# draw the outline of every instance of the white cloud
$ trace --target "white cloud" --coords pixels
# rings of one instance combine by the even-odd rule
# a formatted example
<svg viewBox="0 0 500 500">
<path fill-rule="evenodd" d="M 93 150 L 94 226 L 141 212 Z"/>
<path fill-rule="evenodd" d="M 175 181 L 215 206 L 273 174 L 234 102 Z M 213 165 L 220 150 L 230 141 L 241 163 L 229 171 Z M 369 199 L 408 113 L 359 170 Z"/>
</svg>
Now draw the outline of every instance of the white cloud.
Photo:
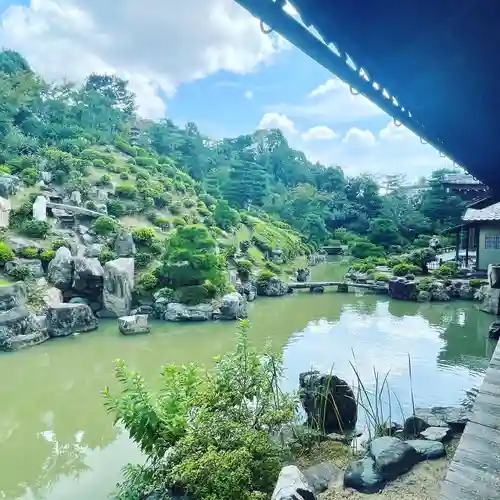
<svg viewBox="0 0 500 500">
<path fill-rule="evenodd" d="M 342 81 L 335 77 L 328 80 L 311 91 L 308 97 L 311 98 L 323 95 L 328 93 L 334 91 L 338 90 L 342 88 Z"/>
<path fill-rule="evenodd" d="M 394 121 L 395 120 L 391 120 L 386 127 L 380 130 L 379 135 L 380 140 L 385 141 L 397 141 L 406 140 L 417 137 L 412 132 L 402 125 L 396 125 Z"/>
<path fill-rule="evenodd" d="M 293 138 L 297 133 L 294 122 L 286 116 L 282 114 L 276 113 L 265 113 L 262 118 L 257 128 L 260 129 L 280 129 L 285 135 L 288 140 L 291 136 Z"/>
<path fill-rule="evenodd" d="M 312 127 L 308 130 L 302 134 L 302 138 L 306 141 L 323 140 L 331 140 L 337 138 L 338 136 L 332 129 L 326 126 L 321 125 Z"/>
<path fill-rule="evenodd" d="M 253 91 L 249 90 L 247 90 L 244 95 L 245 98 L 250 100 L 251 99 L 253 98 Z"/>
<path fill-rule="evenodd" d="M 342 142 L 359 146 L 365 147 L 374 146 L 376 141 L 375 137 L 370 130 L 362 130 L 356 127 L 353 127 L 348 130 L 346 134 L 342 140 Z"/>
<path fill-rule="evenodd" d="M 20 51 L 36 71 L 48 80 L 61 80 L 65 77 L 74 81 L 80 81 L 91 72 L 105 72 L 118 74 L 129 79 L 132 88 L 137 94 L 141 113 L 151 117 L 163 116 L 165 107 L 157 91 L 172 95 L 180 83 L 192 81 L 222 70 L 245 74 L 271 57 L 278 50 L 276 38 L 262 34 L 258 22 L 232 0 L 143 0 L 122 0 L 118 8 L 112 0 L 32 0 L 28 6 L 12 5 L 3 14 L 0 27 L 0 46 Z"/>
</svg>

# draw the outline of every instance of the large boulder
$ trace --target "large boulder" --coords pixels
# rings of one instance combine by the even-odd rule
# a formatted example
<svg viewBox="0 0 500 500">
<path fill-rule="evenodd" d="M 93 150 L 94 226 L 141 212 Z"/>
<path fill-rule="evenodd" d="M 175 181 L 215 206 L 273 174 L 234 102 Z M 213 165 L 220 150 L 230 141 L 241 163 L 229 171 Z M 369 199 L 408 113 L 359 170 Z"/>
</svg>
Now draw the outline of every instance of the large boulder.
<svg viewBox="0 0 500 500">
<path fill-rule="evenodd" d="M 415 415 L 424 421 L 430 426 L 435 427 L 450 427 L 452 432 L 455 433 L 463 432 L 464 429 L 471 416 L 471 410 L 463 406 L 457 406 L 453 407 L 415 408 Z"/>
<path fill-rule="evenodd" d="M 103 296 L 104 306 L 108 315 L 116 317 L 128 316 L 131 310 L 132 302 L 132 293 L 134 286 L 134 259 L 130 258 L 119 258 L 106 263 L 104 267 L 104 282 Z"/>
<path fill-rule="evenodd" d="M 316 500 L 316 497 L 311 487 L 304 476 L 295 465 L 290 465 L 283 468 L 280 473 L 272 495 L 272 500 Z"/>
<path fill-rule="evenodd" d="M 393 278 L 389 281 L 389 285 L 388 292 L 390 297 L 397 300 L 417 300 L 417 292 L 416 283 L 413 281 L 409 281 L 404 278 Z"/>
<path fill-rule="evenodd" d="M 299 374 L 299 388 L 301 401 L 307 416 L 307 421 L 310 426 L 318 428 L 326 434 L 345 430 L 354 427 L 357 419 L 357 411 L 356 400 L 353 392 L 349 385 L 343 380 L 333 375 L 323 374 L 317 371 L 311 371 Z"/>
<path fill-rule="evenodd" d="M 492 289 L 500 289 L 500 265 L 496 265 L 490 264 L 489 263 L 487 273 L 489 285 Z"/>
<path fill-rule="evenodd" d="M 97 258 L 75 257 L 73 260 L 74 265 L 73 282 L 72 287 L 75 291 L 84 296 L 87 296 L 95 300 L 99 300 L 102 294 L 103 288 L 103 282 L 104 270 Z"/>
<path fill-rule="evenodd" d="M 432 294 L 432 300 L 435 301 L 448 301 L 450 300 L 450 296 L 447 291 L 445 287 L 442 283 L 438 282 L 434 284 L 434 285 L 431 292 Z"/>
<path fill-rule="evenodd" d="M 304 471 L 304 475 L 308 483 L 316 495 L 330 489 L 337 489 L 343 487 L 343 482 L 344 472 L 332 462 L 321 462 L 310 467 Z"/>
<path fill-rule="evenodd" d="M 219 308 L 220 312 L 219 319 L 226 320 L 233 320 L 246 318 L 248 316 L 247 309 L 247 302 L 244 296 L 239 293 L 235 292 L 234 293 L 230 293 L 223 296 Z"/>
<path fill-rule="evenodd" d="M 179 322 L 184 321 L 204 321 L 213 319 L 214 314 L 216 311 L 212 304 L 204 303 L 192 306 L 188 306 L 180 303 L 168 303 L 166 306 L 165 311 L 162 318 L 167 321 Z"/>
<path fill-rule="evenodd" d="M 369 451 L 371 456 L 375 462 L 376 467 L 384 479 L 388 480 L 392 480 L 407 472 L 416 464 L 420 461 L 420 457 L 415 448 L 397 438 L 388 436 L 384 436 L 373 440 L 370 444 Z"/>
<path fill-rule="evenodd" d="M 248 302 L 255 300 L 257 296 L 257 286 L 253 280 L 246 281 L 237 281 L 236 288 L 237 292 L 244 296 Z"/>
<path fill-rule="evenodd" d="M 489 286 L 485 286 L 481 288 L 482 304 L 481 302 L 480 309 L 485 312 L 495 315 L 500 315 L 500 288 L 492 288 Z"/>
<path fill-rule="evenodd" d="M 119 330 L 122 334 L 127 335 L 132 335 L 146 333 L 150 333 L 150 328 L 148 322 L 148 315 L 144 314 L 138 314 L 134 315 L 128 316 L 118 318 L 118 322 Z"/>
<path fill-rule="evenodd" d="M 134 257 L 136 251 L 136 247 L 131 233 L 123 232 L 117 236 L 115 241 L 114 248 L 115 254 L 116 252 L 117 257 Z"/>
<path fill-rule="evenodd" d="M 7 199 L 12 195 L 16 193 L 21 183 L 21 181 L 19 177 L 6 174 L 0 174 L 0 196 Z"/>
<path fill-rule="evenodd" d="M 490 326 L 488 332 L 488 338 L 495 340 L 499 340 L 500 338 L 500 321 L 494 321 Z"/>
<path fill-rule="evenodd" d="M 62 337 L 77 333 L 89 331 L 97 329 L 98 325 L 97 319 L 88 305 L 84 304 L 64 303 L 49 307 L 47 314 L 47 328 L 50 337 Z"/>
<path fill-rule="evenodd" d="M 296 274 L 296 281 L 299 282 L 306 282 L 309 280 L 310 276 L 310 269 L 308 268 L 298 268 Z"/>
<path fill-rule="evenodd" d="M 428 302 L 432 300 L 432 295 L 430 292 L 422 290 L 418 293 L 417 300 L 419 302 Z"/>
<path fill-rule="evenodd" d="M 443 443 L 438 441 L 426 440 L 410 440 L 405 443 L 412 447 L 417 453 L 421 461 L 422 460 L 429 460 L 441 458 L 445 456 L 445 449 Z"/>
<path fill-rule="evenodd" d="M 260 287 L 258 291 L 259 295 L 262 295 L 271 297 L 282 296 L 286 295 L 289 291 L 289 287 L 285 284 L 282 281 L 278 276 L 272 276 L 263 287 Z"/>
<path fill-rule="evenodd" d="M 71 288 L 73 280 L 73 259 L 70 250 L 66 247 L 62 246 L 57 250 L 54 257 L 50 262 L 48 266 L 47 279 L 59 289 L 64 290 Z"/>
</svg>

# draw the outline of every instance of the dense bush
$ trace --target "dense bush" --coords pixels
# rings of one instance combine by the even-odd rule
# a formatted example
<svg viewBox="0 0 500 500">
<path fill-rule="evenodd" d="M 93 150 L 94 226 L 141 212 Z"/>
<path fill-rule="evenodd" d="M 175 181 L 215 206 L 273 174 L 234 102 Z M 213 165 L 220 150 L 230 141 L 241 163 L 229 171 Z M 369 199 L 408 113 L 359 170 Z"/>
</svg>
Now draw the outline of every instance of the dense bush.
<svg viewBox="0 0 500 500">
<path fill-rule="evenodd" d="M 116 259 L 117 257 L 116 253 L 110 249 L 106 247 L 102 247 L 100 254 L 98 258 L 101 264 L 102 265 L 106 264 L 105 263 Z"/>
<path fill-rule="evenodd" d="M 142 156 L 137 156 L 135 159 L 137 165 L 142 166 L 151 166 L 156 164 L 156 159 L 152 157 Z"/>
<path fill-rule="evenodd" d="M 226 200 L 218 200 L 214 212 L 214 218 L 218 226 L 222 229 L 226 230 L 230 230 L 237 226 L 240 221 L 239 215 L 237 211 L 231 208 Z"/>
<path fill-rule="evenodd" d="M 182 210 L 182 206 L 179 201 L 178 203 L 177 201 L 172 203 L 168 206 L 168 208 L 171 213 L 171 214 L 176 215 L 180 214 Z"/>
<path fill-rule="evenodd" d="M 281 441 L 272 437 L 279 434 L 284 426 L 293 420 L 296 409 L 296 401 L 278 388 L 276 381 L 282 377 L 283 369 L 282 357 L 268 350 L 262 353 L 248 345 L 247 323 L 242 323 L 235 352 L 217 358 L 214 370 L 201 371 L 195 365 L 165 366 L 162 371 L 162 386 L 157 394 L 150 391 L 141 376 L 135 372 L 129 372 L 122 361 L 115 362 L 115 374 L 122 387 L 121 393 L 113 396 L 107 388 L 104 392 L 106 407 L 120 424 L 124 425 L 141 450 L 149 459 L 144 466 L 131 466 L 127 468 L 126 481 L 120 485 L 119 499 L 135 499 L 157 489 L 164 489 L 180 483 L 189 495 L 200 500 L 263 500 L 270 497 L 279 472 L 289 451 Z"/>
<path fill-rule="evenodd" d="M 378 257 L 383 255 L 384 251 L 383 247 L 374 244 L 370 242 L 364 241 L 356 241 L 349 247 L 351 254 L 354 258 L 363 259 L 370 257 Z"/>
<path fill-rule="evenodd" d="M 136 287 L 136 291 L 140 294 L 146 292 L 146 293 L 154 290 L 158 283 L 157 277 L 152 273 L 146 273 L 141 274 L 137 280 Z"/>
<path fill-rule="evenodd" d="M 275 273 L 270 270 L 266 269 L 265 269 L 260 272 L 260 273 L 257 279 L 257 285 L 259 289 L 265 289 L 267 286 L 270 279 L 275 276 Z"/>
<path fill-rule="evenodd" d="M 132 184 L 123 183 L 118 185 L 117 184 L 115 191 L 116 196 L 117 196 L 124 199 L 134 199 L 137 197 L 138 191 L 136 187 Z"/>
<path fill-rule="evenodd" d="M 251 273 L 253 265 L 251 264 L 253 263 L 248 260 L 240 260 L 236 261 L 236 266 L 237 272 L 239 276 L 242 280 L 247 280 L 249 277 Z"/>
<path fill-rule="evenodd" d="M 442 279 L 445 278 L 453 278 L 457 271 L 457 267 L 455 263 L 446 263 L 441 265 L 440 265 L 438 269 L 435 270 L 433 274 L 437 277 Z"/>
<path fill-rule="evenodd" d="M 48 262 L 54 258 L 55 254 L 55 250 L 51 249 L 45 249 L 39 256 L 39 257 L 42 261 L 43 262 Z"/>
<path fill-rule="evenodd" d="M 120 217 L 124 215 L 125 215 L 126 211 L 124 206 L 123 203 L 117 200 L 109 199 L 106 204 L 107 208 L 107 211 L 110 216 L 116 217 Z"/>
<path fill-rule="evenodd" d="M 5 242 L 1 241 L 0 242 L 0 264 L 2 265 L 9 261 L 13 260 L 15 257 L 14 253 L 8 246 Z"/>
<path fill-rule="evenodd" d="M 50 224 L 48 221 L 30 220 L 26 220 L 22 225 L 22 232 L 28 236 L 36 238 L 45 238 L 50 230 Z"/>
<path fill-rule="evenodd" d="M 186 225 L 186 221 L 181 217 L 174 217 L 172 221 L 173 226 L 176 227 L 181 227 Z"/>
<path fill-rule="evenodd" d="M 400 277 L 405 276 L 409 274 L 415 274 L 419 272 L 420 272 L 420 268 L 419 268 L 412 264 L 406 263 L 395 265 L 392 269 L 393 274 Z"/>
<path fill-rule="evenodd" d="M 8 273 L 8 274 L 13 280 L 20 281 L 24 281 L 32 279 L 34 276 L 33 271 L 28 266 L 20 265 L 12 268 Z"/>
<path fill-rule="evenodd" d="M 52 249 L 56 252 L 59 248 L 64 246 L 65 247 L 69 248 L 69 243 L 65 240 L 61 238 L 57 239 L 52 242 Z"/>
<path fill-rule="evenodd" d="M 153 228 L 142 227 L 141 228 L 137 228 L 132 231 L 132 235 L 135 243 L 139 245 L 147 246 L 151 245 L 156 238 L 156 234 Z"/>
<path fill-rule="evenodd" d="M 39 257 L 39 253 L 37 248 L 30 247 L 26 247 L 21 250 L 20 255 L 24 258 L 31 259 L 35 259 Z"/>
<path fill-rule="evenodd" d="M 107 235 L 111 234 L 117 230 L 119 225 L 117 220 L 116 220 L 111 217 L 103 215 L 94 220 L 91 227 L 97 234 L 102 235 Z"/>
<path fill-rule="evenodd" d="M 121 152 L 128 155 L 132 157 L 135 157 L 137 153 L 136 148 L 132 146 L 121 140 L 116 140 L 115 143 L 116 148 Z"/>
<path fill-rule="evenodd" d="M 390 276 L 384 273 L 375 273 L 373 277 L 373 278 L 375 281 L 388 282 L 390 278 Z"/>
<path fill-rule="evenodd" d="M 137 252 L 135 256 L 135 265 L 137 268 L 141 268 L 145 267 L 153 260 L 153 256 L 151 253 L 147 252 Z"/>
<path fill-rule="evenodd" d="M 484 281 L 482 279 L 478 278 L 471 278 L 469 281 L 469 286 L 473 288 L 479 288 L 483 285 Z"/>
<path fill-rule="evenodd" d="M 275 274 L 280 274 L 281 272 L 281 268 L 276 264 L 272 262 L 266 262 L 265 265 L 266 268 Z"/>
</svg>

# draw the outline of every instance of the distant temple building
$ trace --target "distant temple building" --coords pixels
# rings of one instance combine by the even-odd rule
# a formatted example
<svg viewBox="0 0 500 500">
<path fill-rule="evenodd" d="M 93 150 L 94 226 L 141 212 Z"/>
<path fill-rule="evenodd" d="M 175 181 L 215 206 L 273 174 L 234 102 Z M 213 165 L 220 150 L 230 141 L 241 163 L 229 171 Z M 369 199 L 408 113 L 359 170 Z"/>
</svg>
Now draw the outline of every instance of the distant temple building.
<svg viewBox="0 0 500 500">
<path fill-rule="evenodd" d="M 138 128 L 136 124 L 133 124 L 130 131 L 131 140 L 130 141 L 133 146 L 138 146 L 139 141 L 140 129 Z"/>
<path fill-rule="evenodd" d="M 477 199 L 487 196 L 489 192 L 489 188 L 476 179 L 472 176 L 468 174 L 453 173 L 443 175 L 442 185 L 443 185 L 447 192 L 452 192 L 465 200 L 471 201 Z"/>
</svg>

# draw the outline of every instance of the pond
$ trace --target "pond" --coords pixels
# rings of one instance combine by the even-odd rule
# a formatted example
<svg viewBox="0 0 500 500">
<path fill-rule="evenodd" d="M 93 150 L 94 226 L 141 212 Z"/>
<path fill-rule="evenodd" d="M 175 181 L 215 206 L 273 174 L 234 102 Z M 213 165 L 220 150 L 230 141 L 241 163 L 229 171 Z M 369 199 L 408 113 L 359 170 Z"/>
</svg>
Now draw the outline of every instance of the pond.
<svg viewBox="0 0 500 500">
<path fill-rule="evenodd" d="M 140 460 L 139 452 L 122 431 L 112 426 L 112 420 L 105 412 L 100 392 L 105 385 L 113 387 L 112 360 L 122 357 L 131 368 L 141 371 L 148 381 L 154 381 L 162 364 L 195 361 L 211 365 L 214 356 L 229 351 L 235 344 L 235 323 L 173 324 L 155 323 L 150 336 L 124 337 L 119 334 L 115 320 L 102 323 L 98 331 L 69 338 L 50 341 L 28 350 L 0 356 L 1 403 L 0 420 L 0 499 L 19 499 L 82 500 L 106 498 L 120 477 L 120 469 L 126 462 Z M 299 373 L 313 367 L 328 371 L 334 366 L 334 372 L 349 382 L 355 378 L 350 365 L 353 358 L 367 386 L 373 382 L 373 368 L 384 373 L 390 369 L 389 382 L 405 409 L 409 410 L 408 352 L 411 356 L 415 399 L 418 406 L 457 404 L 465 398 L 466 391 L 479 384 L 495 347 L 486 335 L 492 317 L 478 311 L 469 303 L 424 304 L 390 301 L 386 297 L 373 295 L 341 294 L 333 291 L 318 295 L 303 291 L 287 297 L 262 299 L 250 304 L 251 341 L 261 348 L 269 338 L 275 347 L 283 350 L 287 373 L 286 388 L 297 389 Z M 317 280 L 338 279 L 346 271 L 341 265 L 329 263 L 313 268 L 313 278 Z"/>
</svg>

